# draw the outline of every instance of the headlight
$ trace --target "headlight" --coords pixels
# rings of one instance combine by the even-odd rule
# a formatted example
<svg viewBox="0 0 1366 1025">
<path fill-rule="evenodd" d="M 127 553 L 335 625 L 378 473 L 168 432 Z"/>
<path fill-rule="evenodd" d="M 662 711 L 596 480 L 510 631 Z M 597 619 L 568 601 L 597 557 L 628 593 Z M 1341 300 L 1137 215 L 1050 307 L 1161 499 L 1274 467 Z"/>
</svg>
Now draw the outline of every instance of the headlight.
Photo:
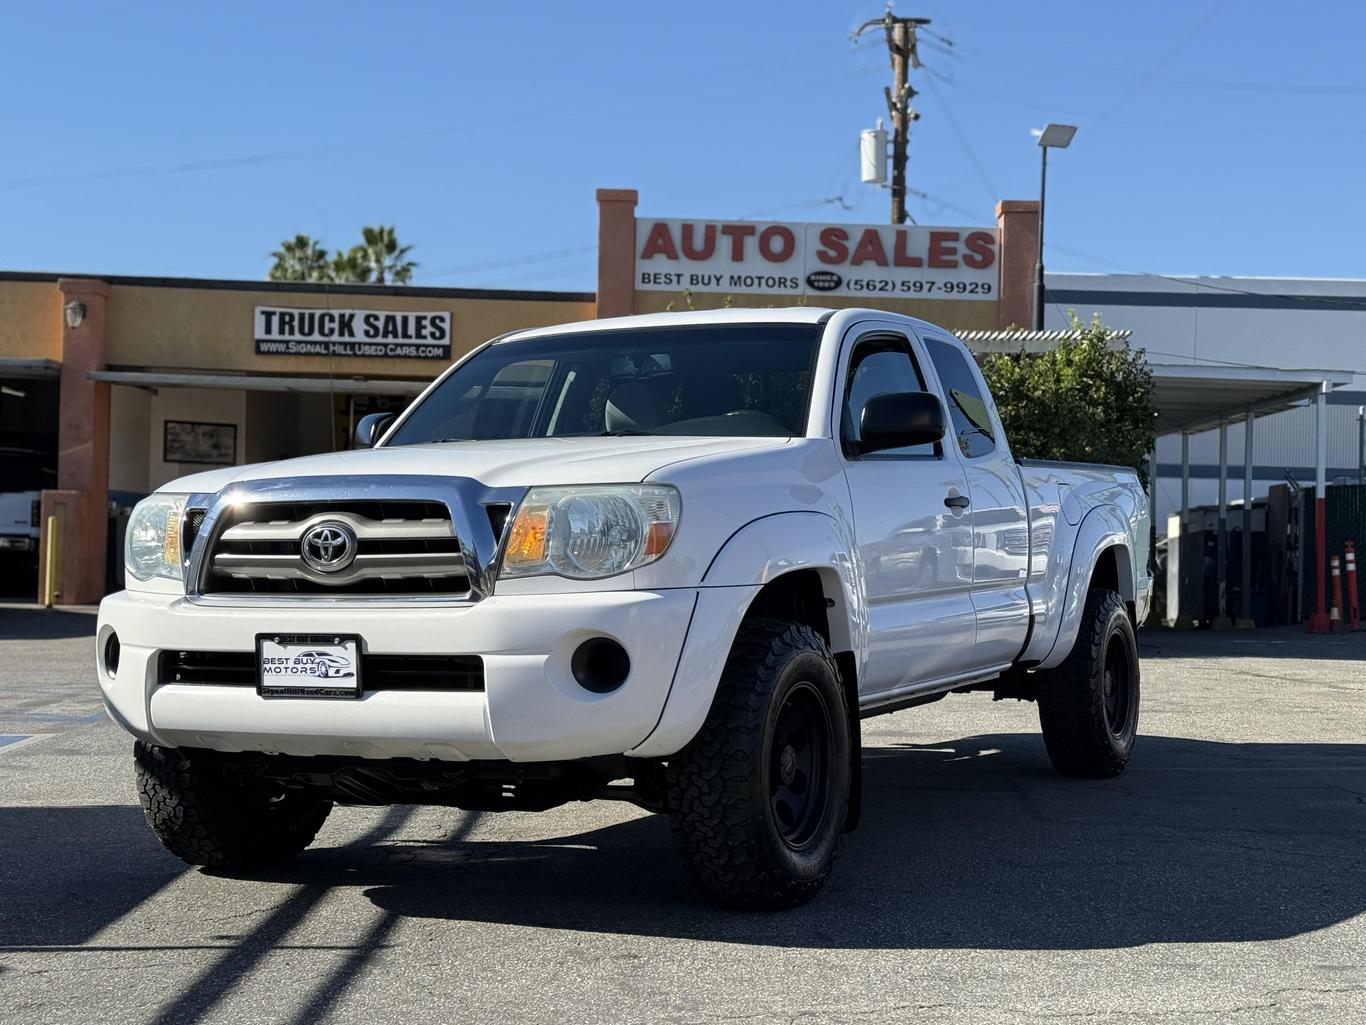
<svg viewBox="0 0 1366 1025">
<path fill-rule="evenodd" d="M 136 505 L 129 520 L 125 537 L 125 568 L 136 580 L 145 581 L 156 577 L 181 579 L 181 517 L 187 496 L 172 494 L 154 494 Z"/>
<path fill-rule="evenodd" d="M 675 487 L 652 485 L 609 485 L 605 486 L 542 487 L 531 489 L 522 501 L 508 535 L 500 575 L 506 577 L 557 575 L 577 579 L 603 578 L 645 565 L 664 555 L 674 536 L 681 513 L 681 499 Z"/>
</svg>

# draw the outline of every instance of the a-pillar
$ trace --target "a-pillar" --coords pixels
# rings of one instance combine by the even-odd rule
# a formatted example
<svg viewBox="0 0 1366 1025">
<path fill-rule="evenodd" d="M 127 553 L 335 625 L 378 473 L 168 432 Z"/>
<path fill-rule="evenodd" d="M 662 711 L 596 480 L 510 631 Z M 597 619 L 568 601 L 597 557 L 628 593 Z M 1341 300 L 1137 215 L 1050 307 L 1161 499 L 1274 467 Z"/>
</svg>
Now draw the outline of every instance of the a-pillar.
<svg viewBox="0 0 1366 1025">
<path fill-rule="evenodd" d="M 598 249 L 598 277 L 596 297 L 596 315 L 600 318 L 627 316 L 633 313 L 635 253 L 635 211 L 639 195 L 634 189 L 598 189 L 596 193 L 599 222 Z"/>
<path fill-rule="evenodd" d="M 62 362 L 59 385 L 58 487 L 42 492 L 39 599 L 46 593 L 49 516 L 58 516 L 55 600 L 60 605 L 95 603 L 105 594 L 106 566 L 110 396 L 108 383 L 92 381 L 89 374 L 105 367 L 106 315 L 109 288 L 106 282 L 92 279 L 59 279 L 63 308 Z M 80 314 L 67 319 L 67 307 Z"/>
<path fill-rule="evenodd" d="M 1002 200 L 995 206 L 1000 240 L 999 256 L 998 327 L 1033 328 L 1035 303 L 1034 271 L 1038 256 L 1040 221 L 1040 203 L 1035 200 Z"/>
<path fill-rule="evenodd" d="M 1310 633 L 1328 633 L 1331 629 L 1330 617 L 1325 604 L 1326 576 L 1326 465 L 1327 457 L 1327 413 L 1326 398 L 1329 385 L 1326 381 L 1320 385 L 1316 396 L 1315 419 L 1315 570 L 1316 592 L 1313 612 L 1309 615 L 1307 626 Z"/>
</svg>

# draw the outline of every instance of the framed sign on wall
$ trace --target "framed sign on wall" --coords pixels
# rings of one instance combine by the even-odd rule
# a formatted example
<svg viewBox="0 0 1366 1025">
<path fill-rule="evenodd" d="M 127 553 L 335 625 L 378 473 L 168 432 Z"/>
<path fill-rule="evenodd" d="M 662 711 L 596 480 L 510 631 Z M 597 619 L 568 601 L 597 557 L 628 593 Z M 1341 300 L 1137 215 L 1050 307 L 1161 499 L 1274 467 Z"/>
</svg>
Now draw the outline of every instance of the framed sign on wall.
<svg viewBox="0 0 1366 1025">
<path fill-rule="evenodd" d="M 229 423 L 169 421 L 164 421 L 163 461 L 169 463 L 193 463 L 213 465 L 235 465 L 236 459 L 237 425 Z"/>
</svg>

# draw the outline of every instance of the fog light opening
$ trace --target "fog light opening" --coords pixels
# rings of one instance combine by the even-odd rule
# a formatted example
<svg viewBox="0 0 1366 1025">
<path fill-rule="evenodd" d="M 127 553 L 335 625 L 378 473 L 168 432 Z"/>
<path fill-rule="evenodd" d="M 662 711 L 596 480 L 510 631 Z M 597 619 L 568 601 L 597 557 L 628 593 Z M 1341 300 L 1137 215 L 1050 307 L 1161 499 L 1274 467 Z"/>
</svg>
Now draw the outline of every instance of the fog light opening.
<svg viewBox="0 0 1366 1025">
<path fill-rule="evenodd" d="M 625 649 L 617 641 L 600 637 L 587 640 L 578 646 L 571 658 L 571 671 L 576 681 L 587 690 L 596 693 L 608 693 L 617 689 L 624 683 L 630 673 L 630 659 Z"/>
<path fill-rule="evenodd" d="M 105 669 L 109 677 L 114 678 L 117 674 L 121 649 L 121 645 L 116 632 L 111 631 L 106 638 L 103 647 L 103 658 Z"/>
</svg>

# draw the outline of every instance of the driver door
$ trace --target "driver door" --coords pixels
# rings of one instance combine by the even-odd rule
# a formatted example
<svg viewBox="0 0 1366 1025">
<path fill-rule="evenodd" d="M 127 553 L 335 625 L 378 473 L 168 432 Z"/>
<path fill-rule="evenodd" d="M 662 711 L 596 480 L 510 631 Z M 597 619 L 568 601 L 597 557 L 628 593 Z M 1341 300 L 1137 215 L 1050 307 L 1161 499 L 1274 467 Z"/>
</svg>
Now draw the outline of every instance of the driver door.
<svg viewBox="0 0 1366 1025">
<path fill-rule="evenodd" d="M 838 412 L 841 447 L 851 496 L 857 548 L 865 580 L 869 621 L 868 657 L 860 681 L 860 701 L 893 697 L 965 670 L 972 657 L 977 622 L 972 601 L 973 538 L 967 479 L 956 447 L 935 443 L 857 455 L 847 442 L 856 439 L 862 406 L 872 397 L 885 393 L 928 390 L 910 339 L 896 331 L 866 328 L 845 345 L 842 406 Z"/>
</svg>

